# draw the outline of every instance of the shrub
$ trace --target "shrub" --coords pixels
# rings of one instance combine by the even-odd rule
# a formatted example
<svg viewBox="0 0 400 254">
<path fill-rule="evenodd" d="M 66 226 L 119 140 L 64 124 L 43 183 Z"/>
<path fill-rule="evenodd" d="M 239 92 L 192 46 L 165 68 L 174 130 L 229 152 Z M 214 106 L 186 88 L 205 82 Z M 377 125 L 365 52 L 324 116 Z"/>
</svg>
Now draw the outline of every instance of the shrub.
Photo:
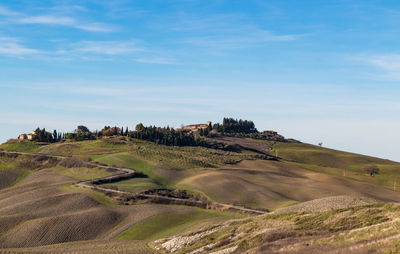
<svg viewBox="0 0 400 254">
<path fill-rule="evenodd" d="M 372 176 L 376 174 L 379 174 L 379 168 L 375 165 L 371 165 L 367 166 L 365 169 L 364 167 L 364 171 Z"/>
</svg>

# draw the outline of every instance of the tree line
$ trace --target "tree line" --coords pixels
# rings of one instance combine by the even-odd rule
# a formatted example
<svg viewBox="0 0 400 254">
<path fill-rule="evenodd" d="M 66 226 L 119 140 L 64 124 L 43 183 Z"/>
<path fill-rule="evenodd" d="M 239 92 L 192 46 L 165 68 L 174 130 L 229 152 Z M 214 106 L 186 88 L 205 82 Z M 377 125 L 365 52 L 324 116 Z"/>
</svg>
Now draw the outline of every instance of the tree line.
<svg viewBox="0 0 400 254">
<path fill-rule="evenodd" d="M 72 139 L 77 141 L 88 140 L 93 140 L 104 137 L 111 136 L 124 136 L 132 138 L 150 141 L 159 144 L 174 146 L 192 146 L 205 145 L 203 137 L 210 137 L 214 135 L 234 134 L 243 135 L 254 135 L 259 134 L 253 121 L 230 118 L 223 118 L 222 124 L 216 123 L 213 125 L 210 124 L 207 128 L 201 128 L 196 132 L 189 131 L 184 129 L 178 130 L 168 127 L 144 126 L 141 122 L 136 126 L 135 130 L 131 131 L 128 128 L 106 126 L 99 131 L 92 132 L 85 125 L 79 125 L 73 132 L 63 133 L 59 133 L 55 129 L 53 133 L 48 132 L 44 129 L 37 128 L 34 140 L 44 142 L 56 142 L 67 139 Z"/>
<path fill-rule="evenodd" d="M 258 132 L 253 121 L 239 119 L 239 120 L 231 118 L 224 118 L 223 121 L 222 125 L 217 124 L 217 126 L 214 125 L 218 131 L 225 133 L 246 133 L 244 134 L 254 133 Z"/>
<path fill-rule="evenodd" d="M 200 143 L 198 136 L 197 139 L 193 133 L 188 133 L 181 131 L 176 131 L 175 129 L 168 127 L 162 127 L 164 128 L 154 126 L 150 126 L 146 127 L 141 123 L 136 126 L 135 131 L 129 132 L 129 137 L 133 138 L 155 142 L 156 144 L 160 144 L 172 146 L 195 146 Z"/>
<path fill-rule="evenodd" d="M 32 139 L 35 141 L 42 142 L 50 142 L 48 143 L 58 142 L 63 139 L 63 134 L 54 130 L 53 133 L 49 132 L 47 132 L 45 128 L 41 129 L 38 127 L 34 132 L 35 134 Z"/>
</svg>

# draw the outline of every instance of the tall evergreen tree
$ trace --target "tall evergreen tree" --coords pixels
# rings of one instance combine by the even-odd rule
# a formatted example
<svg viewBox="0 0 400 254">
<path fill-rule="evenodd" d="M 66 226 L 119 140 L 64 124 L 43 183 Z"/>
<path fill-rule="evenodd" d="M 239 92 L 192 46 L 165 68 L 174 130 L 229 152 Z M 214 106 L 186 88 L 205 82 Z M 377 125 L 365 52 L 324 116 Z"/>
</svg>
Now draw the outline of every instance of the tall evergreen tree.
<svg viewBox="0 0 400 254">
<path fill-rule="evenodd" d="M 53 132 L 53 141 L 56 142 L 58 141 L 58 137 L 57 132 L 55 129 Z"/>
</svg>

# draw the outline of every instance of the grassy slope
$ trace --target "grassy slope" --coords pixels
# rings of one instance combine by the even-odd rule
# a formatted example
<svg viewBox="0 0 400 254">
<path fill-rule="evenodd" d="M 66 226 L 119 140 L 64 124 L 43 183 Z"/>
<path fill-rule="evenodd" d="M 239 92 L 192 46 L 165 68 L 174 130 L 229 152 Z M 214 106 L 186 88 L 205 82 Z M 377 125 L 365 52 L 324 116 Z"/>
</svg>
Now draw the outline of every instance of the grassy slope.
<svg viewBox="0 0 400 254">
<path fill-rule="evenodd" d="M 318 165 L 318 166 L 340 168 L 349 168 L 356 169 L 363 165 L 367 165 L 372 163 L 382 165 L 398 165 L 400 164 L 392 161 L 359 154 L 345 152 L 332 149 L 325 148 L 313 145 L 304 143 L 285 143 L 277 142 L 273 149 L 278 151 L 278 156 L 288 161 L 292 161 L 305 164 Z"/>
<path fill-rule="evenodd" d="M 357 154 L 343 152 L 302 143 L 282 143 L 278 142 L 271 153 L 277 152 L 279 157 L 283 159 L 279 162 L 268 161 L 260 162 L 243 162 L 235 165 L 199 172 L 188 176 L 180 180 L 176 185 L 181 188 L 188 188 L 203 193 L 211 199 L 221 202 L 236 203 L 256 208 L 259 207 L 263 208 L 274 209 L 300 202 L 332 195 L 361 195 L 384 201 L 400 201 L 397 192 L 390 191 L 397 185 L 396 191 L 399 190 L 400 180 L 400 163 Z M 377 165 L 380 169 L 380 174 L 372 177 L 364 172 L 363 168 L 372 164 Z M 373 186 L 383 186 L 379 188 Z"/>
<path fill-rule="evenodd" d="M 75 155 L 83 157 L 91 157 L 103 163 L 135 168 L 149 175 L 150 179 L 144 179 L 143 182 L 132 180 L 122 181 L 120 187 L 137 189 L 163 185 L 166 178 L 161 176 L 163 172 L 169 172 L 167 184 L 205 193 L 214 200 L 225 202 L 236 202 L 254 207 L 275 207 L 308 200 L 322 196 L 333 195 L 335 190 L 356 191 L 364 190 L 366 185 L 359 185 L 363 182 L 371 183 L 389 188 L 393 187 L 393 180 L 400 176 L 400 163 L 371 157 L 332 150 L 306 144 L 290 143 L 277 143 L 274 148 L 283 161 L 279 162 L 265 161 L 244 161 L 236 165 L 227 166 L 223 163 L 238 159 L 251 158 L 252 154 L 236 154 L 211 149 L 187 147 L 183 148 L 159 146 L 150 143 L 135 140 L 121 143 L 98 140 L 99 141 L 69 142 L 44 146 L 34 143 L 30 144 L 20 143 L 0 146 L 3 150 L 37 152 L 64 155 Z M 377 213 L 372 214 L 365 210 L 356 211 L 346 210 L 330 213 L 298 214 L 278 219 L 270 218 L 261 221 L 260 228 L 269 226 L 261 223 L 273 220 L 288 223 L 302 232 L 320 230 L 327 234 L 334 232 L 347 232 L 350 228 L 332 229 L 333 225 L 351 225 L 355 228 L 381 222 L 382 218 L 390 216 L 393 210 L 397 213 L 397 209 L 383 205 Z M 133 239 L 142 237 L 147 239 L 161 237 L 176 233 L 191 227 L 194 222 L 214 222 L 227 219 L 227 217 L 201 212 L 186 211 L 178 215 L 157 215 L 135 225 L 119 237 Z M 113 207 L 114 203 L 104 196 L 95 192 L 59 183 L 58 189 L 66 193 L 70 192 L 84 194 L 103 204 Z M 62 173 L 63 169 L 51 169 L 51 173 L 71 176 L 77 179 L 86 179 L 102 173 L 76 169 Z M 252 235 L 241 246 L 257 246 L 266 240 L 265 236 Z M 370 177 L 362 171 L 363 167 L 372 164 L 378 165 L 381 169 L 380 175 Z M 313 228 L 309 225 L 321 225 L 321 221 L 339 219 L 348 217 L 347 221 L 338 221 L 328 227 L 320 228 Z M 12 170 L 17 164 L 11 161 L 1 161 L 0 170 Z M 321 243 L 338 244 L 337 236 L 329 235 L 329 239 Z M 373 192 L 382 191 L 381 197 L 397 195 L 376 187 Z M 222 232 L 213 239 L 222 239 L 226 232 Z M 157 231 L 156 237 L 152 237 L 149 232 Z M 355 212 L 355 216 L 347 216 Z M 160 183 L 156 179 L 163 179 Z"/>
<path fill-rule="evenodd" d="M 286 250 L 285 253 L 321 253 L 327 251 L 331 253 L 398 253 L 400 246 L 398 242 L 400 237 L 398 233 L 400 210 L 399 205 L 389 204 L 375 204 L 334 210 L 323 212 L 295 212 L 280 214 L 271 214 L 233 221 L 220 227 L 216 231 L 180 248 L 176 253 L 187 253 L 205 246 L 214 244 L 211 252 L 236 246 L 236 252 L 249 251 L 245 253 L 274 253 L 280 250 Z M 197 231 L 192 231 L 187 235 L 195 235 Z"/>
<path fill-rule="evenodd" d="M 147 205 L 146 212 L 139 216 L 134 213 L 128 212 L 130 219 L 123 219 L 125 206 L 117 206 L 114 201 L 99 192 L 71 185 L 73 181 L 101 177 L 109 174 L 106 170 L 94 168 L 66 168 L 58 166 L 34 172 L 29 178 L 13 188 L 18 188 L 18 192 L 13 192 L 19 201 L 12 203 L 13 196 L 8 194 L 7 203 L 3 208 L 8 209 L 13 206 L 19 207 L 26 206 L 23 211 L 29 211 L 31 205 L 37 204 L 29 201 L 39 198 L 47 205 L 39 209 L 40 213 L 39 217 L 46 215 L 36 221 L 27 218 L 21 221 L 29 226 L 17 227 L 22 222 L 16 219 L 14 227 L 12 219 L 7 221 L 16 234 L 23 235 L 25 231 L 35 227 L 36 223 L 41 223 L 41 226 L 48 227 L 50 231 L 54 230 L 51 219 L 57 220 L 58 216 L 70 216 L 70 209 L 77 209 L 72 212 L 85 216 L 91 212 L 95 218 L 98 210 L 85 208 L 80 212 L 80 204 L 60 209 L 57 214 L 53 214 L 54 207 L 65 203 L 58 200 L 68 199 L 68 202 L 74 202 L 74 197 L 81 199 L 88 197 L 96 203 L 107 206 L 106 211 L 114 216 L 116 212 L 121 218 L 119 224 L 110 225 L 105 222 L 103 226 L 108 229 L 111 235 L 113 231 L 118 232 L 119 228 L 123 228 L 132 223 L 137 223 L 138 218 L 151 215 L 153 219 L 159 216 L 163 218 L 173 218 L 165 225 L 160 224 L 156 229 L 160 236 L 168 235 L 195 225 L 199 223 L 203 224 L 224 221 L 233 217 L 228 213 L 222 213 L 211 211 L 204 211 L 200 209 L 175 206 L 167 206 Z M 82 157 L 91 157 L 95 160 L 103 163 L 133 168 L 143 172 L 151 177 L 142 179 L 148 184 L 156 187 L 165 186 L 165 179 L 154 173 L 154 166 L 159 167 L 159 160 L 154 158 L 148 162 L 144 159 L 154 146 L 145 142 L 140 149 L 147 151 L 144 153 L 138 152 L 137 143 L 115 144 L 98 141 L 89 141 L 87 142 L 68 142 L 61 144 L 52 144 L 45 146 L 32 144 L 31 149 L 25 149 L 26 144 L 22 143 L 15 144 L 11 147 L 4 145 L 9 150 L 62 155 L 78 155 Z M 199 159 L 192 155 L 190 160 L 182 158 L 180 148 L 161 147 L 155 153 L 169 156 L 163 158 L 170 165 L 182 161 L 190 161 L 178 170 L 197 166 L 192 161 L 207 161 L 205 154 Z M 38 239 L 35 232 L 31 232 L 30 240 L 20 240 L 12 239 L 11 235 L 5 234 L 3 243 L 7 246 L 17 246 L 35 245 L 39 242 L 48 243 L 47 236 Z M 76 228 L 81 231 L 80 226 L 71 223 L 66 232 L 53 231 L 62 241 Z M 4 162 L 0 163 L 2 170 L 13 168 L 18 165 L 4 157 Z M 21 199 L 24 188 L 30 188 L 27 186 L 35 186 L 35 191 L 29 190 L 30 194 Z M 228 157 L 224 152 L 217 151 L 212 160 L 219 163 L 215 158 L 219 156 Z M 34 181 L 42 181 L 46 184 L 33 184 Z M 129 183 L 137 179 L 127 180 L 129 189 Z M 49 240 L 54 244 L 59 240 Z M 0 213 L 0 222 L 4 219 Z M 138 226 L 134 226 L 132 230 L 137 230 Z M 125 209 L 136 208 L 136 205 Z M 187 150 L 183 153 L 191 154 Z M 152 222 L 145 224 L 145 228 Z M 55 203 L 51 205 L 53 198 Z M 22 212 L 20 216 L 26 216 Z M 163 216 L 165 212 L 169 216 Z M 123 181 L 121 185 L 127 184 Z M 35 192 L 40 193 L 38 197 Z M 24 147 L 19 148 L 18 144 Z M 46 207 L 49 202 L 49 208 Z M 88 202 L 92 205 L 95 203 Z"/>
<path fill-rule="evenodd" d="M 137 193 L 143 192 L 148 190 L 160 188 L 164 187 L 157 184 L 151 179 L 149 178 L 131 178 L 133 179 L 124 180 L 119 182 L 104 184 L 104 186 L 111 186 L 119 188 L 117 189 L 119 190 Z"/>
<path fill-rule="evenodd" d="M 196 209 L 191 211 L 171 214 L 166 214 L 155 216 L 137 224 L 123 233 L 117 238 L 123 240 L 153 240 L 184 232 L 186 230 L 200 224 L 213 224 L 222 222 L 228 219 L 241 217 L 231 213 L 207 210 L 200 209 Z"/>
<path fill-rule="evenodd" d="M 68 247 L 72 251 L 81 251 L 80 242 L 74 242 L 58 247 L 54 244 L 70 241 L 74 241 L 94 239 L 115 239 L 120 233 L 147 218 L 164 214 L 171 214 L 174 218 L 174 213 L 180 213 L 188 211 L 195 211 L 199 209 L 187 207 L 150 204 L 145 204 L 130 206 L 119 206 L 111 199 L 101 193 L 88 189 L 71 185 L 77 179 L 86 179 L 94 173 L 90 170 L 72 169 L 67 169 L 59 167 L 37 170 L 13 187 L 0 190 L 0 254 L 2 246 L 6 248 L 48 245 L 31 249 L 41 253 L 46 252 L 58 251 Z M 116 242 L 106 240 L 102 244 L 86 242 L 83 246 L 92 246 L 83 248 L 90 253 L 101 253 L 103 246 L 114 246 Z M 144 241 L 134 244 L 121 242 L 119 247 L 109 247 L 123 251 L 139 251 L 146 246 Z M 195 221 L 207 222 L 220 217 L 211 215 Z M 168 226 L 174 227 L 182 224 L 179 218 Z"/>
<path fill-rule="evenodd" d="M 235 153 L 197 147 L 169 147 L 138 140 L 128 140 L 116 138 L 111 139 L 79 142 L 68 142 L 45 146 L 31 145 L 37 147 L 35 152 L 65 155 L 71 155 L 91 158 L 102 163 L 133 168 L 146 174 L 150 178 L 127 180 L 111 184 L 119 189 L 138 192 L 153 188 L 176 187 L 204 194 L 212 200 L 223 202 L 240 204 L 256 208 L 259 207 L 273 209 L 299 202 L 330 195 L 341 194 L 358 195 L 365 186 L 359 185 L 354 186 L 353 180 L 363 183 L 369 183 L 391 189 L 400 184 L 400 164 L 396 162 L 323 148 L 302 143 L 275 143 L 272 155 L 277 152 L 282 161 L 278 162 L 267 161 L 262 163 L 240 163 L 236 165 L 226 165 L 225 163 L 255 157 L 253 153 Z M 381 174 L 371 177 L 363 172 L 364 167 L 373 164 L 380 166 Z M 382 200 L 390 200 L 391 198 L 381 198 L 393 195 L 385 193 L 377 197 Z M 21 150 L 17 145 L 13 144 L 14 150 Z M 73 175 L 80 172 L 69 172 Z M 26 147 L 25 142 L 20 145 Z"/>
<path fill-rule="evenodd" d="M 60 186 L 59 189 L 65 192 L 78 193 L 83 194 L 88 196 L 97 202 L 104 205 L 109 206 L 116 206 L 117 202 L 104 194 L 100 192 L 91 189 L 80 187 L 73 185 L 68 184 L 66 185 Z"/>
<path fill-rule="evenodd" d="M 26 152 L 34 152 L 38 149 L 43 145 L 45 144 L 41 143 L 27 141 L 23 141 L 25 142 L 11 142 L 5 143 L 0 145 L 0 148 L 5 151 Z"/>
<path fill-rule="evenodd" d="M 100 168 L 66 168 L 64 167 L 58 166 L 54 168 L 51 169 L 57 171 L 64 175 L 70 176 L 73 178 L 77 180 L 87 180 L 105 177 L 111 175 L 112 173 L 107 171 L 106 169 Z"/>
<path fill-rule="evenodd" d="M 308 144 L 300 143 L 277 143 L 274 148 L 278 153 L 278 156 L 301 167 L 309 170 L 352 179 L 363 182 L 366 182 L 382 186 L 387 188 L 394 189 L 398 181 L 400 185 L 400 163 L 396 162 L 358 154 L 344 152 L 336 150 L 324 148 Z M 365 173 L 363 169 L 370 165 L 377 165 L 380 169 L 380 174 L 376 175 L 372 177 Z"/>
<path fill-rule="evenodd" d="M 164 178 L 158 175 L 154 171 L 154 167 L 149 164 L 149 163 L 142 160 L 138 159 L 133 155 L 129 153 L 117 153 L 113 154 L 97 155 L 91 156 L 95 161 L 109 165 L 115 165 L 134 169 L 148 176 L 148 178 L 132 179 L 111 184 L 109 185 L 116 186 L 122 189 L 126 189 L 131 183 L 139 187 L 151 187 L 160 188 L 168 186 L 168 181 Z"/>
<path fill-rule="evenodd" d="M 21 161 L 14 158 L 0 157 L 0 189 L 13 186 L 14 185 L 21 181 L 31 173 L 32 171 L 27 168 L 19 166 Z"/>
</svg>

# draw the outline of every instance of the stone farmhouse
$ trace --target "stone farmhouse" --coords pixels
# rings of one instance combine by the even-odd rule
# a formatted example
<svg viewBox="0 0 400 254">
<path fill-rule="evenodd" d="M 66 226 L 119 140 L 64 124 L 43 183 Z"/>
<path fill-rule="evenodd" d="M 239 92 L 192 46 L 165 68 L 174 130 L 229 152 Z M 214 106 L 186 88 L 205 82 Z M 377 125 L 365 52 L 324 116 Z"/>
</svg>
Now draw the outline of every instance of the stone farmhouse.
<svg viewBox="0 0 400 254">
<path fill-rule="evenodd" d="M 177 129 L 177 131 L 194 132 L 196 132 L 200 130 L 201 129 L 207 129 L 210 125 L 211 127 L 211 123 L 209 120 L 207 123 L 203 124 L 195 124 L 184 126 L 183 128 L 179 129 Z"/>
<path fill-rule="evenodd" d="M 18 140 L 20 141 L 25 140 L 32 140 L 35 135 L 36 137 L 36 133 L 34 132 L 30 132 L 32 133 L 21 134 L 18 136 Z"/>
<path fill-rule="evenodd" d="M 265 130 L 267 131 L 263 131 L 262 134 L 266 135 L 270 135 L 273 136 L 278 135 L 278 132 L 271 130 Z"/>
</svg>

